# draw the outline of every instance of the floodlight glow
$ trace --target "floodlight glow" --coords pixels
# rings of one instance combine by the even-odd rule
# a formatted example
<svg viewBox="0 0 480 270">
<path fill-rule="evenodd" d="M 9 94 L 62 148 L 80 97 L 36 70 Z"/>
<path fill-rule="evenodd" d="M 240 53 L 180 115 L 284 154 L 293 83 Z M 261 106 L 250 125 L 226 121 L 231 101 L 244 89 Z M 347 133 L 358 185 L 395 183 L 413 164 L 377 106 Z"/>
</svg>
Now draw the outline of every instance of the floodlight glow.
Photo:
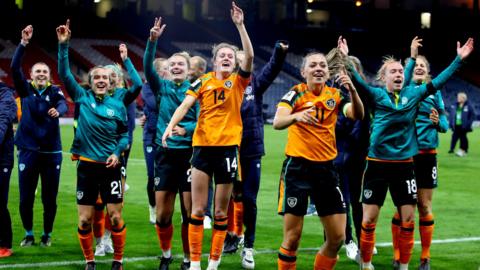
<svg viewBox="0 0 480 270">
<path fill-rule="evenodd" d="M 313 3 L 314 0 L 307 0 L 308 3 Z"/>
<path fill-rule="evenodd" d="M 362 6 L 362 1 L 358 0 L 355 2 L 356 7 L 357 6 L 358 7 Z"/>
<path fill-rule="evenodd" d="M 425 12 L 421 13 L 421 28 L 424 29 L 429 29 L 431 26 L 431 13 L 429 12 Z"/>
<path fill-rule="evenodd" d="M 100 0 L 94 0 L 94 3 L 100 3 L 102 1 Z"/>
<path fill-rule="evenodd" d="M 312 13 L 312 9 L 308 9 L 307 8 L 306 13 Z"/>
</svg>

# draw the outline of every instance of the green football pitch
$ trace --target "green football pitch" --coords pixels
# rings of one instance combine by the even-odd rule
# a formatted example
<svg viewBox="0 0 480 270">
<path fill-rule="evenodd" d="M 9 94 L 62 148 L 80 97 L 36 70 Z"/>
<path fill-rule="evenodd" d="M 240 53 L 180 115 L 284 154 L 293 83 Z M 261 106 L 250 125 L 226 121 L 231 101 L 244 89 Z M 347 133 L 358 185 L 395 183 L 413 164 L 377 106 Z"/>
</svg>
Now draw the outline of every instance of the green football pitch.
<svg viewBox="0 0 480 270">
<path fill-rule="evenodd" d="M 469 134 L 471 150 L 468 156 L 461 158 L 447 153 L 451 134 L 442 134 L 438 158 L 439 162 L 439 187 L 435 190 L 433 204 L 435 219 L 434 243 L 432 247 L 432 269 L 438 270 L 445 269 L 480 269 L 480 147 L 479 130 Z M 70 154 L 64 154 L 58 199 L 58 210 L 54 228 L 52 246 L 47 248 L 36 246 L 21 248 L 19 244 L 24 234 L 18 210 L 19 202 L 18 180 L 16 166 L 11 177 L 9 207 L 12 217 L 14 236 L 14 255 L 8 258 L 0 259 L 0 269 L 83 269 L 84 265 L 82 253 L 77 238 L 77 214 L 75 192 L 76 176 L 75 163 L 70 160 Z M 146 170 L 143 158 L 141 129 L 137 127 L 130 160 L 128 166 L 128 183 L 130 187 L 125 196 L 124 218 L 127 224 L 127 241 L 125 251 L 125 269 L 157 269 L 160 251 L 154 227 L 148 223 L 148 206 L 146 192 Z M 283 152 L 286 139 L 286 131 L 275 131 L 269 126 L 265 126 L 266 155 L 263 160 L 262 178 L 258 200 L 258 218 L 255 248 L 257 252 L 255 256 L 256 269 L 276 269 L 277 251 L 282 239 L 282 218 L 276 214 L 278 180 L 284 156 Z M 315 253 L 323 241 L 322 228 L 318 217 L 306 217 L 297 263 L 297 269 L 312 269 Z M 391 239 L 390 220 L 394 210 L 389 196 L 382 210 L 377 228 L 378 253 L 373 260 L 376 269 L 391 269 L 392 248 L 389 244 Z M 178 269 L 182 254 L 179 225 L 180 221 L 180 214 L 178 210 L 174 216 L 175 231 L 173 245 L 173 252 L 177 257 L 170 269 Z M 37 242 L 42 232 L 42 207 L 40 185 L 35 204 L 34 229 Z M 223 256 L 220 269 L 241 269 L 239 253 L 232 255 Z M 72 126 L 61 126 L 64 152 L 68 152 L 73 135 Z M 357 269 L 357 264 L 346 257 L 342 248 L 336 269 Z M 97 269 L 110 269 L 111 255 L 97 258 Z M 419 260 L 420 245 L 416 243 L 410 269 L 417 269 Z M 204 254 L 208 253 L 211 230 L 206 230 L 204 242 Z M 414 237 L 419 240 L 418 231 Z M 205 268 L 207 258 L 203 258 Z"/>
</svg>

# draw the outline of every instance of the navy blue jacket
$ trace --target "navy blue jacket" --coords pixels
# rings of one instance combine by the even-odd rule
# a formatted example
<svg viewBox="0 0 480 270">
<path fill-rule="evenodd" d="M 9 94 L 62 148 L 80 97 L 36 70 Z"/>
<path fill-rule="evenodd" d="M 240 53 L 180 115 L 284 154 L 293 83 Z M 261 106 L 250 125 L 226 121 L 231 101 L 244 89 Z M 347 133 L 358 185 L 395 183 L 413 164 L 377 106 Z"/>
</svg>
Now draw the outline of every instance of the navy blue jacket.
<svg viewBox="0 0 480 270">
<path fill-rule="evenodd" d="M 12 167 L 14 160 L 13 155 L 14 151 L 13 130 L 12 124 L 16 117 L 17 108 L 15 100 L 13 94 L 13 89 L 9 88 L 6 84 L 0 82 L 0 166 L 5 167 Z"/>
<path fill-rule="evenodd" d="M 144 103 L 143 111 L 146 117 L 146 120 L 143 131 L 143 139 L 144 145 L 153 145 L 155 142 L 155 138 L 157 126 L 158 116 L 158 109 L 156 97 L 153 93 L 148 83 L 144 83 L 142 90 L 142 99 Z"/>
<path fill-rule="evenodd" d="M 263 103 L 263 95 L 268 88 L 273 82 L 281 70 L 286 56 L 286 51 L 283 51 L 277 41 L 272 55 L 268 63 L 262 68 L 260 72 L 253 72 L 250 84 L 246 88 L 241 108 L 241 113 L 243 125 L 243 132 L 240 150 L 240 157 L 260 157 L 265 154 L 264 145 L 264 124 L 262 107 Z"/>
<path fill-rule="evenodd" d="M 26 79 L 21 69 L 21 63 L 25 50 L 25 46 L 19 44 L 12 60 L 11 67 L 15 88 L 21 100 L 22 117 L 18 126 L 15 136 L 15 143 L 18 148 L 44 152 L 58 152 L 62 150 L 61 143 L 59 125 L 59 118 L 53 118 L 48 115 L 48 109 L 55 108 L 61 116 L 67 112 L 67 107 L 64 95 L 59 87 L 52 85 L 47 86 L 43 92 L 41 93 Z"/>
<path fill-rule="evenodd" d="M 131 146 L 133 142 L 133 132 L 135 128 L 136 110 L 136 102 L 133 102 L 126 106 L 127 112 L 127 116 L 128 136 L 128 141 L 131 148 Z"/>
<path fill-rule="evenodd" d="M 468 101 L 466 101 L 462 109 L 462 113 L 461 117 L 462 121 L 462 129 L 468 132 L 472 132 L 472 124 L 475 119 L 476 115 L 475 114 L 474 108 L 468 104 Z M 456 126 L 456 112 L 458 105 L 458 103 L 455 105 L 450 106 L 449 115 L 449 125 L 452 130 L 455 130 Z"/>
</svg>

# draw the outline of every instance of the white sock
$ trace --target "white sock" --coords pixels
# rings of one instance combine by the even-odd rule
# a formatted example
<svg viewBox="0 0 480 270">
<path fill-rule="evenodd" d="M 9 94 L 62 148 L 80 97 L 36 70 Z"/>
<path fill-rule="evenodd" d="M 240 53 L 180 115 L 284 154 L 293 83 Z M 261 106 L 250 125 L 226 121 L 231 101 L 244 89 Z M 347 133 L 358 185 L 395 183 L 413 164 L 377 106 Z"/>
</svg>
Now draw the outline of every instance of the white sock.
<svg viewBox="0 0 480 270">
<path fill-rule="evenodd" d="M 406 264 L 400 264 L 399 270 L 408 270 L 408 263 Z"/>
</svg>

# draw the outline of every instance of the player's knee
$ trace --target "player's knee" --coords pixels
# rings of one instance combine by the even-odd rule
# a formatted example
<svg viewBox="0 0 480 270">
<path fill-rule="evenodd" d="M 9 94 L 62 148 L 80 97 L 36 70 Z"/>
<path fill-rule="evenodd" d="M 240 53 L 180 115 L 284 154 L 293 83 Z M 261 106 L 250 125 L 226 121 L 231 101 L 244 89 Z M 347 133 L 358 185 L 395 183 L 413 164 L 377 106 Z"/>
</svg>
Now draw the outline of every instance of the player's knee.
<svg viewBox="0 0 480 270">
<path fill-rule="evenodd" d="M 84 229 L 85 230 L 89 230 L 91 227 L 92 223 L 92 219 L 88 217 L 84 216 L 80 216 L 79 219 L 79 227 Z"/>
<path fill-rule="evenodd" d="M 420 205 L 419 203 L 418 207 L 419 215 L 422 217 L 426 216 L 430 214 L 431 214 L 431 208 L 427 205 Z"/>
<path fill-rule="evenodd" d="M 117 227 L 118 226 L 123 222 L 120 212 L 113 212 L 110 216 L 110 220 L 113 227 Z"/>
<path fill-rule="evenodd" d="M 327 248 L 333 251 L 338 252 L 338 251 L 342 246 L 345 240 L 345 234 L 340 232 L 339 233 L 331 235 L 332 236 L 328 237 L 326 242 Z"/>
<path fill-rule="evenodd" d="M 202 217 L 205 216 L 205 209 L 203 208 L 194 208 L 196 209 L 192 209 L 192 215 L 194 215 L 198 217 Z"/>
<path fill-rule="evenodd" d="M 171 224 L 172 221 L 171 216 L 163 215 L 157 215 L 157 224 L 159 224 L 161 226 L 166 226 L 170 224 Z"/>
<path fill-rule="evenodd" d="M 300 237 L 296 235 L 290 234 L 284 240 L 282 244 L 283 247 L 289 250 L 296 250 L 298 249 Z"/>
<path fill-rule="evenodd" d="M 227 216 L 227 211 L 226 211 L 223 209 L 215 209 L 214 217 L 215 216 L 219 217 L 226 216 Z"/>
</svg>

